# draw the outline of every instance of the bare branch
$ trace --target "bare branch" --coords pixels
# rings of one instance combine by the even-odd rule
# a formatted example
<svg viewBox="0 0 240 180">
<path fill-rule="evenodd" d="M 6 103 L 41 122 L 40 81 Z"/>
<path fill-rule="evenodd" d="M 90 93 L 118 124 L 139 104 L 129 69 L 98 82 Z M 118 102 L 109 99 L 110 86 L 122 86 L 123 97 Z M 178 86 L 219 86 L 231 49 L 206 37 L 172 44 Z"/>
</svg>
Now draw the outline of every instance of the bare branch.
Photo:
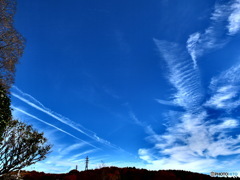
<svg viewBox="0 0 240 180">
<path fill-rule="evenodd" d="M 30 126 L 23 123 L 15 120 L 11 120 L 7 127 L 6 132 L 4 136 L 5 141 L 0 146 L 1 151 L 0 156 L 0 175 L 16 170 L 19 170 L 25 167 L 45 159 L 47 154 L 50 153 L 51 145 L 46 145 L 47 139 L 43 137 L 43 133 L 39 133 Z"/>
</svg>

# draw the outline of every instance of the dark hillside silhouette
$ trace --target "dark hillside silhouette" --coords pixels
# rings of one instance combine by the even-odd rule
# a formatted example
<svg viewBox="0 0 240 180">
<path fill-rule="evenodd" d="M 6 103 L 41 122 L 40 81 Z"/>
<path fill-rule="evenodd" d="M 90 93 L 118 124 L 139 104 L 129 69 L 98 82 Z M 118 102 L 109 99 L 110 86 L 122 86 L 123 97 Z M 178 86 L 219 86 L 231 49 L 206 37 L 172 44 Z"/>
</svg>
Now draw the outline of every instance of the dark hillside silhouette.
<svg viewBox="0 0 240 180">
<path fill-rule="evenodd" d="M 231 178 L 217 178 L 211 177 L 208 175 L 190 172 L 186 171 L 174 170 L 165 170 L 153 171 L 149 171 L 145 169 L 127 168 L 108 167 L 104 167 L 104 168 L 92 170 L 83 171 L 71 170 L 69 173 L 65 174 L 46 174 L 43 172 L 38 172 L 34 171 L 28 172 L 25 171 L 21 173 L 22 179 L 27 180 L 57 180 L 55 179 L 62 180 L 197 180 L 220 179 L 233 179 Z M 236 179 L 240 179 L 240 178 L 233 178 Z"/>
</svg>

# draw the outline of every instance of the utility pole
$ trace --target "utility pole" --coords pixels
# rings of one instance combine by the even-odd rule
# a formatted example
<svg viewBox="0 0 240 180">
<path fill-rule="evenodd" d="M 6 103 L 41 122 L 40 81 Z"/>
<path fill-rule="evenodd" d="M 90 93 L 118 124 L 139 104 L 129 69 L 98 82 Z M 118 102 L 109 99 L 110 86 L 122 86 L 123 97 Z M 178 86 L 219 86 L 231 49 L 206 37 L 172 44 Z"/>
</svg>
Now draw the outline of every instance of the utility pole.
<svg viewBox="0 0 240 180">
<path fill-rule="evenodd" d="M 88 170 L 88 167 L 89 159 L 87 155 L 86 159 L 86 163 L 85 170 Z"/>
</svg>

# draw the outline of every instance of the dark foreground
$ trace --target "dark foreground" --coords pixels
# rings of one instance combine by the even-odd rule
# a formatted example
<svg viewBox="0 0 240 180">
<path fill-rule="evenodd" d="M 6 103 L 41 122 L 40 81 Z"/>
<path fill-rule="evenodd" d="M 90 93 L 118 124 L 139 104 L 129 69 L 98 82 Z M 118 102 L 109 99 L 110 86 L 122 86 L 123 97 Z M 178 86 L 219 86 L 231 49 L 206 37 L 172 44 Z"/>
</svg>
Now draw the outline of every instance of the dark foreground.
<svg viewBox="0 0 240 180">
<path fill-rule="evenodd" d="M 240 178 L 215 178 L 211 177 L 208 175 L 190 172 L 186 171 L 173 170 L 169 170 L 149 171 L 144 169 L 128 168 L 106 167 L 104 167 L 104 168 L 92 170 L 82 171 L 73 170 L 68 173 L 64 174 L 47 174 L 43 172 L 39 172 L 33 171 L 30 172 L 26 171 L 21 172 L 21 178 L 19 179 L 28 180 L 192 180 L 225 179 L 240 179 Z M 8 175 L 10 176 L 4 178 L 0 178 L 1 179 L 9 180 L 10 179 L 16 179 L 16 175 Z"/>
</svg>

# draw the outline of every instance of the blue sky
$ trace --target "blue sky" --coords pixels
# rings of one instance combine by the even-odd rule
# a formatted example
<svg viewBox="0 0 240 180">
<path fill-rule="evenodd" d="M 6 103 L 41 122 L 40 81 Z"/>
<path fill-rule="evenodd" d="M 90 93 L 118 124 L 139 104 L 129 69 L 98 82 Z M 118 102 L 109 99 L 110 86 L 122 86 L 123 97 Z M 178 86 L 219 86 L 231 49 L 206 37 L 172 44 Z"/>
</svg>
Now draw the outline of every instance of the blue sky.
<svg viewBox="0 0 240 180">
<path fill-rule="evenodd" d="M 99 1 L 67 0 L 50 1 L 44 0 L 18 0 L 18 7 L 15 19 L 15 25 L 18 30 L 27 40 L 25 52 L 17 69 L 15 84 L 11 90 L 13 111 L 14 116 L 25 122 L 33 124 L 36 129 L 44 132 L 50 143 L 55 144 L 47 159 L 28 168 L 52 172 L 66 172 L 78 165 L 79 169 L 84 169 L 84 158 L 88 155 L 90 159 L 90 168 L 97 168 L 102 161 L 108 166 L 134 166 L 139 168 L 156 169 L 180 169 L 198 172 L 208 173 L 212 171 L 238 172 L 240 149 L 239 119 L 240 93 L 240 58 L 238 48 L 240 44 L 240 0 L 224 1 L 191 0 L 129 1 L 123 0 L 118 2 L 107 0 Z"/>
</svg>

